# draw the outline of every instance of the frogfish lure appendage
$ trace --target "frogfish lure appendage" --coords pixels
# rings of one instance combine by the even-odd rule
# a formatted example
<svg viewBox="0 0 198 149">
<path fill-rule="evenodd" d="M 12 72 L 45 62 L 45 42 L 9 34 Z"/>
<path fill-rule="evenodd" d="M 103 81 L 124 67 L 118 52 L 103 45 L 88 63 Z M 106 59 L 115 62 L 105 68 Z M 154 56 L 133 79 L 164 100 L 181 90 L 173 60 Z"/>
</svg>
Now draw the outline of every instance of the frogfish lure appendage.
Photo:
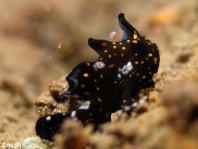
<svg viewBox="0 0 198 149">
<path fill-rule="evenodd" d="M 96 127 L 103 123 L 110 121 L 111 112 L 112 113 L 127 106 L 133 108 L 135 101 L 131 99 L 142 89 L 150 87 L 154 87 L 153 75 L 158 71 L 159 63 L 160 59 L 157 45 L 139 34 L 139 33 L 125 18 L 124 14 L 122 13 L 118 15 L 119 24 L 123 32 L 123 37 L 121 41 L 115 42 L 104 40 L 98 40 L 91 38 L 88 39 L 88 44 L 99 56 L 97 60 L 93 62 L 82 63 L 76 66 L 66 78 L 68 82 L 69 86 L 68 90 L 63 93 L 66 95 L 77 95 L 81 97 L 85 100 L 85 104 L 74 110 L 67 113 L 59 113 L 42 117 L 36 122 L 36 131 L 37 135 L 44 139 L 52 140 L 53 136 L 60 131 L 61 125 L 65 119 L 76 119 L 80 121 L 84 124 L 93 123 Z"/>
</svg>

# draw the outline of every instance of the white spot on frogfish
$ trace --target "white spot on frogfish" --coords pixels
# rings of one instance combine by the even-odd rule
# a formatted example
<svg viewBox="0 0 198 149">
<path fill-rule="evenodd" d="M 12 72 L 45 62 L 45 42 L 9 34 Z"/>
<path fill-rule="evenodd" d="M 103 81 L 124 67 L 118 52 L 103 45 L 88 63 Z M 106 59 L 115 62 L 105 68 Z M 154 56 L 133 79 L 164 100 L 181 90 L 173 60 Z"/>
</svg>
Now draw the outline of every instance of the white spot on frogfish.
<svg viewBox="0 0 198 149">
<path fill-rule="evenodd" d="M 105 66 L 104 62 L 100 62 L 98 61 L 96 62 L 95 62 L 93 66 L 95 70 L 101 69 L 105 67 Z"/>
<path fill-rule="evenodd" d="M 78 108 L 81 109 L 86 109 L 84 110 L 89 109 L 90 105 L 90 101 L 86 101 Z"/>
<path fill-rule="evenodd" d="M 71 113 L 71 117 L 74 118 L 76 115 L 76 111 L 72 111 Z"/>
<path fill-rule="evenodd" d="M 52 120 L 51 119 L 51 116 L 47 116 L 46 119 L 48 121 Z"/>
<path fill-rule="evenodd" d="M 121 68 L 118 69 L 118 71 L 124 75 L 126 75 L 132 71 L 133 67 L 132 63 L 131 62 L 130 60 L 128 63 Z"/>
<path fill-rule="evenodd" d="M 118 79 L 121 79 L 121 74 L 119 72 L 117 75 Z"/>
</svg>

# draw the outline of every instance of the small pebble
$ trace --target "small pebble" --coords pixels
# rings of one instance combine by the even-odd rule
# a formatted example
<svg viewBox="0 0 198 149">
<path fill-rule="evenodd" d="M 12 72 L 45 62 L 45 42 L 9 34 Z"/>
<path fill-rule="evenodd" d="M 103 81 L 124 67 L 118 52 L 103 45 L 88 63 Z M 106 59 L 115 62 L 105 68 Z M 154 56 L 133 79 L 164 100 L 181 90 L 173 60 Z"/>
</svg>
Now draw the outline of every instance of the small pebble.
<svg viewBox="0 0 198 149">
<path fill-rule="evenodd" d="M 30 137 L 25 139 L 21 142 L 22 144 L 22 148 L 25 149 L 47 149 L 47 147 L 45 143 L 38 137 Z"/>
</svg>

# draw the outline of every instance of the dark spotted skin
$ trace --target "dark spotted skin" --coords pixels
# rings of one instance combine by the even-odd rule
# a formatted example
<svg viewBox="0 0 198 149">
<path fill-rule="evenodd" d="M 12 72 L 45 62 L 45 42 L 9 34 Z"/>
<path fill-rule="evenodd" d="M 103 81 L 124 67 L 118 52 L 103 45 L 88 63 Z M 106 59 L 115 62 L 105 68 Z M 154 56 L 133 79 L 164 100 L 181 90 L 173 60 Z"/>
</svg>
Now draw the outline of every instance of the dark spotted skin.
<svg viewBox="0 0 198 149">
<path fill-rule="evenodd" d="M 68 95 L 73 95 L 75 94 L 85 99 L 86 101 L 90 101 L 88 108 L 79 108 L 69 113 L 60 113 L 50 116 L 41 117 L 37 122 L 36 127 L 37 134 L 42 138 L 51 140 L 54 134 L 58 132 L 64 119 L 75 118 L 79 120 L 84 124 L 91 123 L 95 124 L 96 127 L 101 124 L 110 120 L 111 113 L 124 107 L 132 105 L 135 101 L 131 99 L 142 89 L 149 87 L 154 87 L 153 74 L 157 72 L 159 65 L 159 52 L 157 46 L 149 40 L 145 39 L 145 37 L 141 36 L 135 28 L 126 21 L 124 14 L 120 14 L 118 18 L 120 26 L 124 32 L 122 41 L 116 42 L 112 42 L 104 40 L 97 40 L 90 38 L 88 41 L 89 46 L 97 52 L 99 56 L 95 62 L 82 63 L 75 67 L 71 73 L 66 78 L 69 84 L 69 89 L 63 94 Z"/>
</svg>

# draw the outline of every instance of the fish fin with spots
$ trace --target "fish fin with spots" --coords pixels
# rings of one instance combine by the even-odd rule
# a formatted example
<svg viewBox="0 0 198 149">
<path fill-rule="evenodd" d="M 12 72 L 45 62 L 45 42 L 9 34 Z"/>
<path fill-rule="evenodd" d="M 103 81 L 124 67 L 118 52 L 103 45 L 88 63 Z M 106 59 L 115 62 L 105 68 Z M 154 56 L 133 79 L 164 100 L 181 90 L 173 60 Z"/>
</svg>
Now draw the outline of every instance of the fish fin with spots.
<svg viewBox="0 0 198 149">
<path fill-rule="evenodd" d="M 43 139 L 49 140 L 53 140 L 54 135 L 59 132 L 60 132 L 60 130 L 61 126 L 65 119 L 69 118 L 70 114 L 65 114 L 65 115 L 62 113 L 58 113 L 53 115 L 48 115 L 40 118 L 37 120 L 35 128 L 36 130 L 36 134 L 42 138 Z"/>
<path fill-rule="evenodd" d="M 121 12 L 118 16 L 119 24 L 122 30 L 124 31 L 123 36 L 123 40 L 131 39 L 135 39 L 140 37 L 140 35 L 136 29 L 126 20 L 124 14 L 122 13 Z"/>
<path fill-rule="evenodd" d="M 111 111 L 110 109 L 106 109 L 104 102 L 103 104 L 102 101 L 102 97 L 101 97 L 96 94 L 93 94 L 92 97 L 93 100 L 91 101 L 89 106 L 85 108 L 78 108 L 76 111 L 76 118 L 82 122 L 83 124 L 90 123 L 94 123 L 95 127 L 96 127 L 101 124 L 105 122 L 110 120 L 110 115 L 109 117 L 105 116 L 106 112 L 104 111 Z M 100 99 L 101 101 L 98 100 L 99 97 L 100 97 L 101 99 Z"/>
<path fill-rule="evenodd" d="M 106 40 L 99 40 L 91 38 L 89 38 L 88 41 L 88 45 L 93 49 L 100 55 L 102 55 L 103 54 L 105 50 L 107 50 L 110 44 L 110 42 Z"/>
<path fill-rule="evenodd" d="M 93 91 L 95 84 L 94 82 L 95 74 L 93 67 L 93 63 L 91 62 L 89 63 L 82 63 L 76 66 L 72 71 L 66 78 L 66 79 L 68 82 L 69 86 L 68 90 L 63 93 L 66 95 L 73 95 L 75 94 L 81 97 L 83 97 L 87 100 L 89 100 L 89 97 L 94 90 Z"/>
</svg>

